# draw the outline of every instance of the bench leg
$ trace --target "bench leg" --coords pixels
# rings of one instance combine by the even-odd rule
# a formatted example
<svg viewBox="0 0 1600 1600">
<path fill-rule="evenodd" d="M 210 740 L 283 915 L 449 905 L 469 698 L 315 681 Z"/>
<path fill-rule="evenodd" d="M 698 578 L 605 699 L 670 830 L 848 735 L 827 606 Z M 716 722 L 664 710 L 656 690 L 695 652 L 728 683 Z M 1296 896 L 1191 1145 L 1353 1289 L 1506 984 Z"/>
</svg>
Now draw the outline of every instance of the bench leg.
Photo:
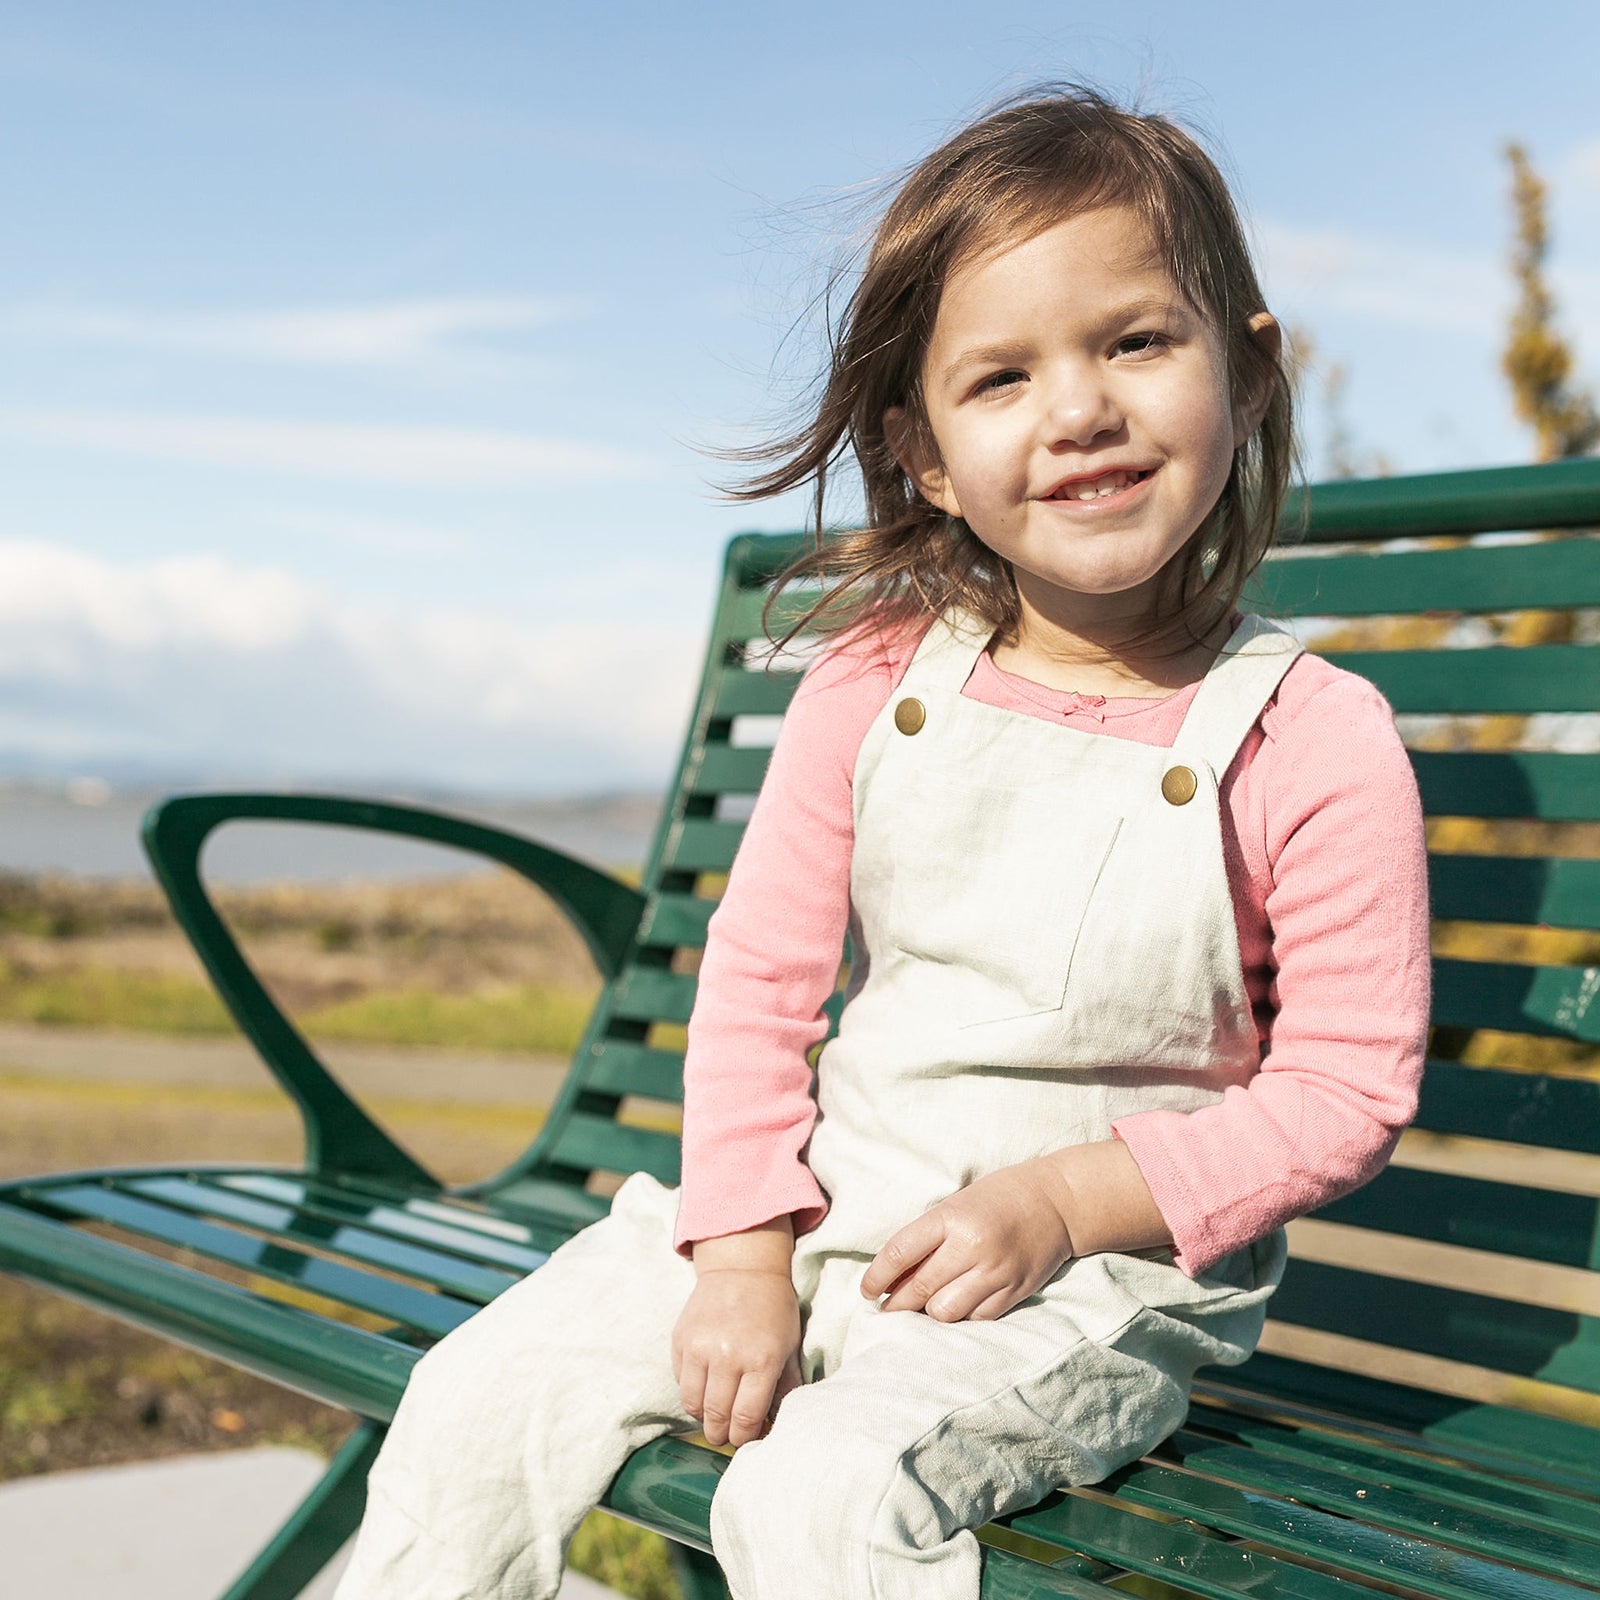
<svg viewBox="0 0 1600 1600">
<path fill-rule="evenodd" d="M 362 1422 L 333 1458 L 327 1471 L 240 1578 L 227 1589 L 221 1600 L 295 1600 L 357 1528 L 364 1509 L 367 1476 L 385 1432 L 375 1423 Z"/>
<path fill-rule="evenodd" d="M 722 1577 L 721 1570 L 713 1557 L 695 1548 L 673 1544 L 670 1548 L 671 1563 L 684 1600 L 728 1600 L 728 1591 Z"/>
</svg>

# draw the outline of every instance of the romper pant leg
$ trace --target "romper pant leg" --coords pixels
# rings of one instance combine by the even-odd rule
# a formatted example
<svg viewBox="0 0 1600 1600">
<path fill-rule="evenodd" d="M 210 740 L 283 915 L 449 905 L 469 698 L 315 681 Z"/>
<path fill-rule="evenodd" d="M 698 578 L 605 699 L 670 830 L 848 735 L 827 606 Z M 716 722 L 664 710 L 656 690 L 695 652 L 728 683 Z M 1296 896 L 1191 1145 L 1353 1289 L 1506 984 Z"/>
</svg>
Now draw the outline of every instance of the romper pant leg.
<svg viewBox="0 0 1600 1600">
<path fill-rule="evenodd" d="M 661 1434 L 697 1427 L 682 1411 L 670 1361 L 670 1333 L 693 1285 L 693 1268 L 671 1249 L 676 1196 L 648 1178 L 635 1177 L 619 1192 L 610 1215 L 575 1236 L 538 1269 L 448 1336 L 418 1363 L 369 1480 L 367 1510 L 337 1600 L 549 1600 L 559 1586 L 566 1543 L 631 1452 Z"/>
<path fill-rule="evenodd" d="M 1183 1421 L 1194 1368 L 1207 1361 L 1235 1363 L 1247 1356 L 1260 1329 L 1263 1294 L 1229 1295 L 1230 1307 L 1136 1305 L 1114 1285 L 1090 1271 L 1090 1301 L 1034 1299 L 993 1322 L 940 1323 L 920 1313 L 884 1313 L 860 1300 L 843 1312 L 826 1275 L 812 1321 L 833 1319 L 843 1344 L 827 1375 L 787 1395 L 768 1436 L 737 1451 L 713 1499 L 712 1544 L 736 1600 L 978 1600 L 981 1550 L 971 1528 L 1033 1503 L 1054 1487 L 1094 1482 L 1154 1447 Z M 849 1272 L 852 1293 L 864 1266 Z"/>
</svg>

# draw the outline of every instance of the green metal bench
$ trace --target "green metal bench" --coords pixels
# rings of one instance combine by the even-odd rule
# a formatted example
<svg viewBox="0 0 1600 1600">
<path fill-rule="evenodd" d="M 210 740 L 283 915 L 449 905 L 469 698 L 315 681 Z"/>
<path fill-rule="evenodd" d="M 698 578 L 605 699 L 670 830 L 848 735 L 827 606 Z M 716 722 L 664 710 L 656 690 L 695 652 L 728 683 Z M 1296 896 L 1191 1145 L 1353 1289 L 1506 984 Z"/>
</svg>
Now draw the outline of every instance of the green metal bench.
<svg viewBox="0 0 1600 1600">
<path fill-rule="evenodd" d="M 1317 487 L 1302 547 L 1274 559 L 1257 595 L 1272 609 L 1309 618 L 1308 636 L 1378 683 L 1417 735 L 1416 772 L 1437 833 L 1432 882 L 1440 930 L 1435 1041 L 1416 1135 L 1380 1180 L 1301 1225 L 1265 1349 L 1244 1368 L 1203 1379 L 1186 1425 L 1153 1455 L 1090 1490 L 1068 1490 L 986 1532 L 985 1597 L 1159 1594 L 1321 1600 L 1367 1593 L 1539 1600 L 1600 1590 L 1600 936 L 1600 762 L 1594 726 L 1548 718 L 1599 712 L 1600 538 L 1578 530 L 1600 526 L 1600 462 Z M 730 545 L 705 670 L 678 777 L 638 890 L 537 844 L 437 814 L 353 800 L 252 795 L 178 797 L 153 809 L 145 842 L 172 905 L 240 1025 L 305 1115 L 307 1163 L 296 1170 L 206 1166 L 45 1176 L 0 1188 L 0 1267 L 350 1410 L 364 1419 L 313 1494 L 228 1595 L 260 1600 L 297 1595 L 358 1522 L 365 1473 L 418 1354 L 606 1208 L 595 1180 L 639 1168 L 676 1180 L 676 1138 L 617 1120 L 627 1097 L 676 1100 L 681 1057 L 662 1034 L 687 1019 L 712 888 L 738 845 L 740 801 L 759 786 L 767 751 L 740 739 L 739 717 L 781 714 L 796 677 L 754 664 L 764 584 L 797 546 L 795 539 L 748 536 Z M 448 1191 L 348 1099 L 260 987 L 202 889 L 196 859 L 211 829 L 243 817 L 372 828 L 480 852 L 539 883 L 572 917 L 608 981 L 557 1103 L 525 1157 L 488 1183 Z M 677 1540 L 688 1594 L 721 1592 L 707 1549 L 708 1506 L 725 1458 L 688 1440 L 664 1439 L 636 1454 L 609 1490 L 610 1508 Z M 239 1270 L 304 1292 L 292 1303 L 239 1286 Z M 303 1308 L 305 1293 L 366 1315 L 359 1325 Z M 1539 530 L 1526 538 L 1465 539 L 1500 530 Z"/>
</svg>

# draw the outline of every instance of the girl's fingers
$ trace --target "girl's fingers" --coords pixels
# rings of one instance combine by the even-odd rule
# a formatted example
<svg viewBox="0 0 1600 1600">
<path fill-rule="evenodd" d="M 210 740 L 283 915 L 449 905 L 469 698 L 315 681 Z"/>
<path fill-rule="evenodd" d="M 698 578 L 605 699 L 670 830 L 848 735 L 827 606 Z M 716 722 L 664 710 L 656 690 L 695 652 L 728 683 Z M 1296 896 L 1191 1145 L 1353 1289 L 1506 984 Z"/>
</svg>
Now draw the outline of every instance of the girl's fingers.
<svg viewBox="0 0 1600 1600">
<path fill-rule="evenodd" d="M 760 1437 L 768 1421 L 773 1401 L 775 1374 L 753 1370 L 745 1373 L 739 1383 L 732 1405 L 728 1441 L 736 1447 Z"/>
<path fill-rule="evenodd" d="M 730 1425 L 737 1393 L 739 1374 L 714 1368 L 707 1375 L 703 1407 L 699 1415 L 703 1433 L 711 1444 L 721 1446 L 728 1442 Z"/>
<path fill-rule="evenodd" d="M 681 1370 L 678 1376 L 680 1388 L 680 1399 L 686 1413 L 697 1420 L 702 1417 L 707 1373 L 704 1363 L 689 1356 L 681 1359 Z"/>
<path fill-rule="evenodd" d="M 930 1300 L 970 1270 L 972 1264 L 947 1243 L 935 1249 L 917 1264 L 913 1272 L 902 1280 L 880 1304 L 884 1311 L 925 1310 Z"/>
<path fill-rule="evenodd" d="M 861 1281 L 861 1292 L 866 1298 L 875 1299 L 892 1289 L 918 1267 L 921 1262 L 944 1241 L 944 1230 L 935 1213 L 929 1212 L 914 1220 L 891 1237 L 874 1257 Z"/>
</svg>

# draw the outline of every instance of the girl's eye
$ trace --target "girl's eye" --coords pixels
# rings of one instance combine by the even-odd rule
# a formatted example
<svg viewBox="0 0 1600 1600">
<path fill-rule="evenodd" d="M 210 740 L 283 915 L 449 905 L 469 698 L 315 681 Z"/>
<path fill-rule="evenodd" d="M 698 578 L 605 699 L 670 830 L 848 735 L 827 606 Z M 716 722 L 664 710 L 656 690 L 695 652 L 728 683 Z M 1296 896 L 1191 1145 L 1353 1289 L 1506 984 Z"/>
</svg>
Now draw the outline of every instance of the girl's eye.
<svg viewBox="0 0 1600 1600">
<path fill-rule="evenodd" d="M 1016 369 L 1007 369 L 988 376 L 981 381 L 978 387 L 980 393 L 1000 392 L 1026 381 L 1026 374 Z"/>
<path fill-rule="evenodd" d="M 1117 341 L 1115 349 L 1118 354 L 1126 354 L 1137 355 L 1150 353 L 1163 347 L 1169 342 L 1166 335 L 1152 331 L 1129 335 Z"/>
</svg>

